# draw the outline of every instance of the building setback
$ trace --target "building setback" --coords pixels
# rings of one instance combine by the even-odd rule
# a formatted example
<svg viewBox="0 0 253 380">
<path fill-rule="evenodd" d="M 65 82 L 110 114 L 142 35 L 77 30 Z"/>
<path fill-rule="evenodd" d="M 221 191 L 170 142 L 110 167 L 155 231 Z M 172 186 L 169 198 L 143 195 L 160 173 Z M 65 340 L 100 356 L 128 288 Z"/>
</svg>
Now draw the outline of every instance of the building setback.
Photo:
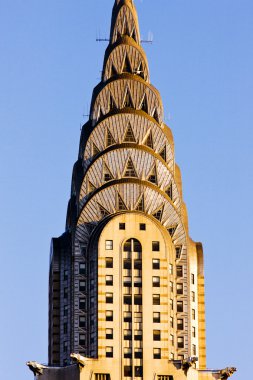
<svg viewBox="0 0 253 380">
<path fill-rule="evenodd" d="M 232 375 L 236 368 L 215 371 L 206 369 L 205 302 L 203 256 L 202 244 L 193 241 L 189 236 L 187 210 L 183 200 L 180 170 L 175 162 L 173 137 L 170 128 L 163 122 L 163 106 L 159 92 L 150 82 L 147 58 L 141 45 L 137 14 L 132 0 L 116 0 L 113 8 L 110 40 L 105 55 L 101 81 L 93 91 L 89 120 L 82 128 L 78 159 L 74 166 L 65 232 L 61 237 L 52 240 L 50 267 L 49 294 L 49 365 L 44 367 L 30 361 L 28 365 L 41 380 L 73 379 L 90 380 L 179 380 L 184 379 L 195 380 L 226 379 Z"/>
</svg>

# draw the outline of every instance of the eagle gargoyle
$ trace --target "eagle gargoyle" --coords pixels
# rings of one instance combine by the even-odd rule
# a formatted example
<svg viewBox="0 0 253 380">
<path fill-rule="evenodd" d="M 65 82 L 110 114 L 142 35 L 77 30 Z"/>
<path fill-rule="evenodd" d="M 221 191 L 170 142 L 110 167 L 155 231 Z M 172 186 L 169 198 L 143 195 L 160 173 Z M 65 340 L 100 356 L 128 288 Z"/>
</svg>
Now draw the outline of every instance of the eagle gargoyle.
<svg viewBox="0 0 253 380">
<path fill-rule="evenodd" d="M 232 376 L 237 370 L 235 367 L 228 367 L 220 371 L 221 376 L 222 377 L 220 378 L 225 380 Z"/>
<path fill-rule="evenodd" d="M 190 357 L 188 358 L 183 360 L 182 363 L 182 369 L 187 372 L 191 366 L 192 367 L 198 360 L 198 358 L 196 357 Z"/>
<path fill-rule="evenodd" d="M 38 375 L 42 375 L 43 373 L 43 369 L 48 368 L 44 366 L 43 365 L 38 363 L 34 361 L 28 361 L 26 364 L 29 368 L 34 374 L 34 376 Z"/>
<path fill-rule="evenodd" d="M 70 356 L 74 362 L 78 364 L 80 369 L 82 369 L 86 364 L 86 358 L 82 356 L 79 354 L 71 353 Z"/>
</svg>

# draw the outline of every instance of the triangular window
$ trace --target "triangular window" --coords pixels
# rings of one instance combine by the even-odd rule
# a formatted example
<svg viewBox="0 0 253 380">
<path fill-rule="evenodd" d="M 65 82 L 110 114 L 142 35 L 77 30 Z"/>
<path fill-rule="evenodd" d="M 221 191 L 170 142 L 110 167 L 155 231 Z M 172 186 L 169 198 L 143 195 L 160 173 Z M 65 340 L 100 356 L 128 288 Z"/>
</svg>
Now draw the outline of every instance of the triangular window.
<svg viewBox="0 0 253 380">
<path fill-rule="evenodd" d="M 149 175 L 147 180 L 150 182 L 154 184 L 157 184 L 157 174 L 156 167 L 155 164 L 152 170 Z"/>
<path fill-rule="evenodd" d="M 96 188 L 93 184 L 93 183 L 89 181 L 88 184 L 88 191 L 89 193 L 92 192 L 96 190 Z"/>
<path fill-rule="evenodd" d="M 130 36 L 129 30 L 127 22 L 126 17 L 124 19 L 122 31 L 122 35 L 126 35 Z"/>
<path fill-rule="evenodd" d="M 112 63 L 111 72 L 111 77 L 119 75 L 118 74 L 118 73 L 114 65 Z"/>
<path fill-rule="evenodd" d="M 122 73 L 132 73 L 132 70 L 130 62 L 128 56 L 126 55 L 123 68 L 122 71 Z"/>
<path fill-rule="evenodd" d="M 109 108 L 109 112 L 117 109 L 117 107 L 114 99 L 112 95 L 110 93 Z"/>
<path fill-rule="evenodd" d="M 131 125 L 129 124 L 126 131 L 124 138 L 124 141 L 122 142 L 132 142 L 136 143 L 136 141 Z"/>
<path fill-rule="evenodd" d="M 153 118 L 159 123 L 160 123 L 158 112 L 156 108 L 155 109 L 153 114 Z"/>
<path fill-rule="evenodd" d="M 135 208 L 135 210 L 140 211 L 145 211 L 144 196 L 145 195 L 141 195 L 140 199 L 139 199 Z"/>
<path fill-rule="evenodd" d="M 129 89 L 127 88 L 125 96 L 123 103 L 123 108 L 134 108 L 132 99 L 130 93 Z"/>
<path fill-rule="evenodd" d="M 119 30 L 118 32 L 117 30 L 117 39 L 120 39 L 122 35 Z"/>
<path fill-rule="evenodd" d="M 118 210 L 122 211 L 123 210 L 127 210 L 126 204 L 124 202 L 121 196 L 118 194 Z"/>
<path fill-rule="evenodd" d="M 114 178 L 111 172 L 106 164 L 104 163 L 103 173 L 104 181 L 107 182 L 114 179 Z"/>
<path fill-rule="evenodd" d="M 106 146 L 108 147 L 112 145 L 116 144 L 116 142 L 114 138 L 109 130 L 110 129 L 107 129 L 106 142 Z"/>
<path fill-rule="evenodd" d="M 166 144 L 164 147 L 159 154 L 160 154 L 160 155 L 166 163 L 167 159 L 166 148 Z"/>
<path fill-rule="evenodd" d="M 148 105 L 147 96 L 148 95 L 144 94 L 141 104 L 140 109 L 147 113 L 148 113 Z"/>
<path fill-rule="evenodd" d="M 125 171 L 123 177 L 137 177 L 136 171 L 132 160 L 133 159 L 129 158 L 127 163 Z"/>
<path fill-rule="evenodd" d="M 100 153 L 100 151 L 96 145 L 95 144 L 94 142 L 92 145 L 93 156 L 98 155 L 96 154 Z"/>
<path fill-rule="evenodd" d="M 171 200 L 173 199 L 173 186 L 171 182 L 170 184 L 166 189 L 165 191 L 167 195 L 168 195 Z"/>
<path fill-rule="evenodd" d="M 98 207 L 102 218 L 107 216 L 110 215 L 109 211 L 105 209 L 102 205 L 97 202 Z"/>
<path fill-rule="evenodd" d="M 104 116 L 104 115 L 101 105 L 99 105 L 98 113 L 97 117 L 97 121 L 98 120 Z"/>
<path fill-rule="evenodd" d="M 178 226 L 176 225 L 174 226 L 173 226 L 167 229 L 171 237 L 173 237 L 175 233 Z"/>
<path fill-rule="evenodd" d="M 144 80 L 144 72 L 143 63 L 141 62 L 137 71 L 137 74 L 143 78 Z"/>
<path fill-rule="evenodd" d="M 153 142 L 152 133 L 151 130 L 144 142 L 144 146 L 145 144 L 146 146 L 151 148 L 152 150 L 153 148 Z"/>
<path fill-rule="evenodd" d="M 152 214 L 158 221 L 161 221 L 162 219 L 162 217 L 164 209 L 164 204 L 163 206 L 159 208 L 156 212 Z"/>
<path fill-rule="evenodd" d="M 131 38 L 132 37 L 137 43 L 137 40 L 136 31 L 134 27 L 132 34 Z"/>
</svg>

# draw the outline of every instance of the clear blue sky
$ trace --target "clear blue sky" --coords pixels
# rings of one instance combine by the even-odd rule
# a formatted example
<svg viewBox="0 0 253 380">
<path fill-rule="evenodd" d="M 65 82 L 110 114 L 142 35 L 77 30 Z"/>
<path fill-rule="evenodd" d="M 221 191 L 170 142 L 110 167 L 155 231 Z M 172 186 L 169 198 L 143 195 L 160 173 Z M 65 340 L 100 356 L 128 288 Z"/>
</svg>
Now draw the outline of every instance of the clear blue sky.
<svg viewBox="0 0 253 380">
<path fill-rule="evenodd" d="M 49 246 L 51 237 L 60 235 L 64 230 L 67 203 L 70 192 L 72 166 L 77 157 L 80 130 L 89 106 L 93 87 L 98 83 L 106 44 L 95 42 L 96 35 L 108 36 L 113 0 L 0 0 L 0 229 L 0 378 L 6 380 L 24 380 L 33 378 L 24 365 L 27 360 L 47 361 L 47 313 Z M 205 251 L 208 367 L 223 368 L 229 365 L 236 365 L 240 371 L 232 378 L 236 380 L 248 380 L 251 372 L 252 338 L 252 274 L 253 256 L 251 240 L 252 234 L 253 156 L 252 152 L 253 88 L 253 0 L 136 0 L 142 35 L 145 39 L 150 31 L 154 34 L 154 45 L 145 47 L 149 59 L 152 83 L 160 90 L 164 104 L 166 120 L 173 130 L 176 146 L 176 159 L 182 170 L 184 195 L 188 207 L 191 238 L 203 242 Z"/>
</svg>

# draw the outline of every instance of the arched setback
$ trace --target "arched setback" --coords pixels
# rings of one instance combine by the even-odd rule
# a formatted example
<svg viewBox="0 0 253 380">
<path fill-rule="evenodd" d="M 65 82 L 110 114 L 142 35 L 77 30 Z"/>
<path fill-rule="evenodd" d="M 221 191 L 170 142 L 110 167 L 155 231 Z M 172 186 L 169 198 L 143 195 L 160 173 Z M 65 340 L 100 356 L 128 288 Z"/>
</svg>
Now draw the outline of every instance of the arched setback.
<svg viewBox="0 0 253 380">
<path fill-rule="evenodd" d="M 133 378 L 149 380 L 154 380 L 154 374 L 168 374 L 168 359 L 172 353 L 176 359 L 178 354 L 176 344 L 172 345 L 170 338 L 172 334 L 176 343 L 177 332 L 175 323 L 173 327 L 170 326 L 170 318 L 176 319 L 176 311 L 171 308 L 170 299 L 175 299 L 175 295 L 171 290 L 170 283 L 176 284 L 175 271 L 170 272 L 170 265 L 175 262 L 175 251 L 170 237 L 165 228 L 150 218 L 142 214 L 134 213 L 127 213 L 117 216 L 110 220 L 101 233 L 98 244 L 98 361 L 93 363 L 97 370 L 103 365 L 103 373 L 110 373 L 112 380 L 126 379 L 131 377 L 124 376 L 125 367 L 133 366 Z M 132 270 L 126 268 L 126 261 L 128 253 L 123 251 L 124 243 L 129 239 L 136 239 L 141 243 L 142 253 L 132 252 L 131 260 Z M 124 330 L 132 330 L 132 359 L 124 358 L 124 354 L 131 345 L 129 340 L 124 339 Z M 143 376 L 134 377 L 135 367 L 142 367 Z M 128 305 L 129 296 L 132 292 L 131 302 L 138 303 L 142 297 L 142 305 Z M 135 358 L 135 352 L 141 352 L 137 349 L 143 349 L 143 359 Z M 142 287 L 133 286 L 137 277 L 141 277 Z M 126 281 L 129 276 L 133 281 L 132 286 L 123 286 Z M 133 269 L 134 265 L 138 266 L 138 259 L 141 260 L 141 276 L 140 269 Z M 131 313 L 130 318 L 132 322 L 126 322 L 125 317 L 127 312 Z M 160 340 L 154 340 L 154 335 L 160 330 Z M 133 336 L 138 336 L 142 332 L 142 340 L 135 340 Z M 108 268 L 106 262 L 113 261 L 113 268 Z M 107 316 L 113 311 L 113 321 L 108 320 Z M 106 339 L 106 333 L 113 333 L 112 339 Z M 113 350 L 113 357 L 109 359 L 106 355 Z M 154 358 L 154 354 L 161 355 L 161 361 Z M 113 300 L 109 299 L 112 292 Z"/>
</svg>

